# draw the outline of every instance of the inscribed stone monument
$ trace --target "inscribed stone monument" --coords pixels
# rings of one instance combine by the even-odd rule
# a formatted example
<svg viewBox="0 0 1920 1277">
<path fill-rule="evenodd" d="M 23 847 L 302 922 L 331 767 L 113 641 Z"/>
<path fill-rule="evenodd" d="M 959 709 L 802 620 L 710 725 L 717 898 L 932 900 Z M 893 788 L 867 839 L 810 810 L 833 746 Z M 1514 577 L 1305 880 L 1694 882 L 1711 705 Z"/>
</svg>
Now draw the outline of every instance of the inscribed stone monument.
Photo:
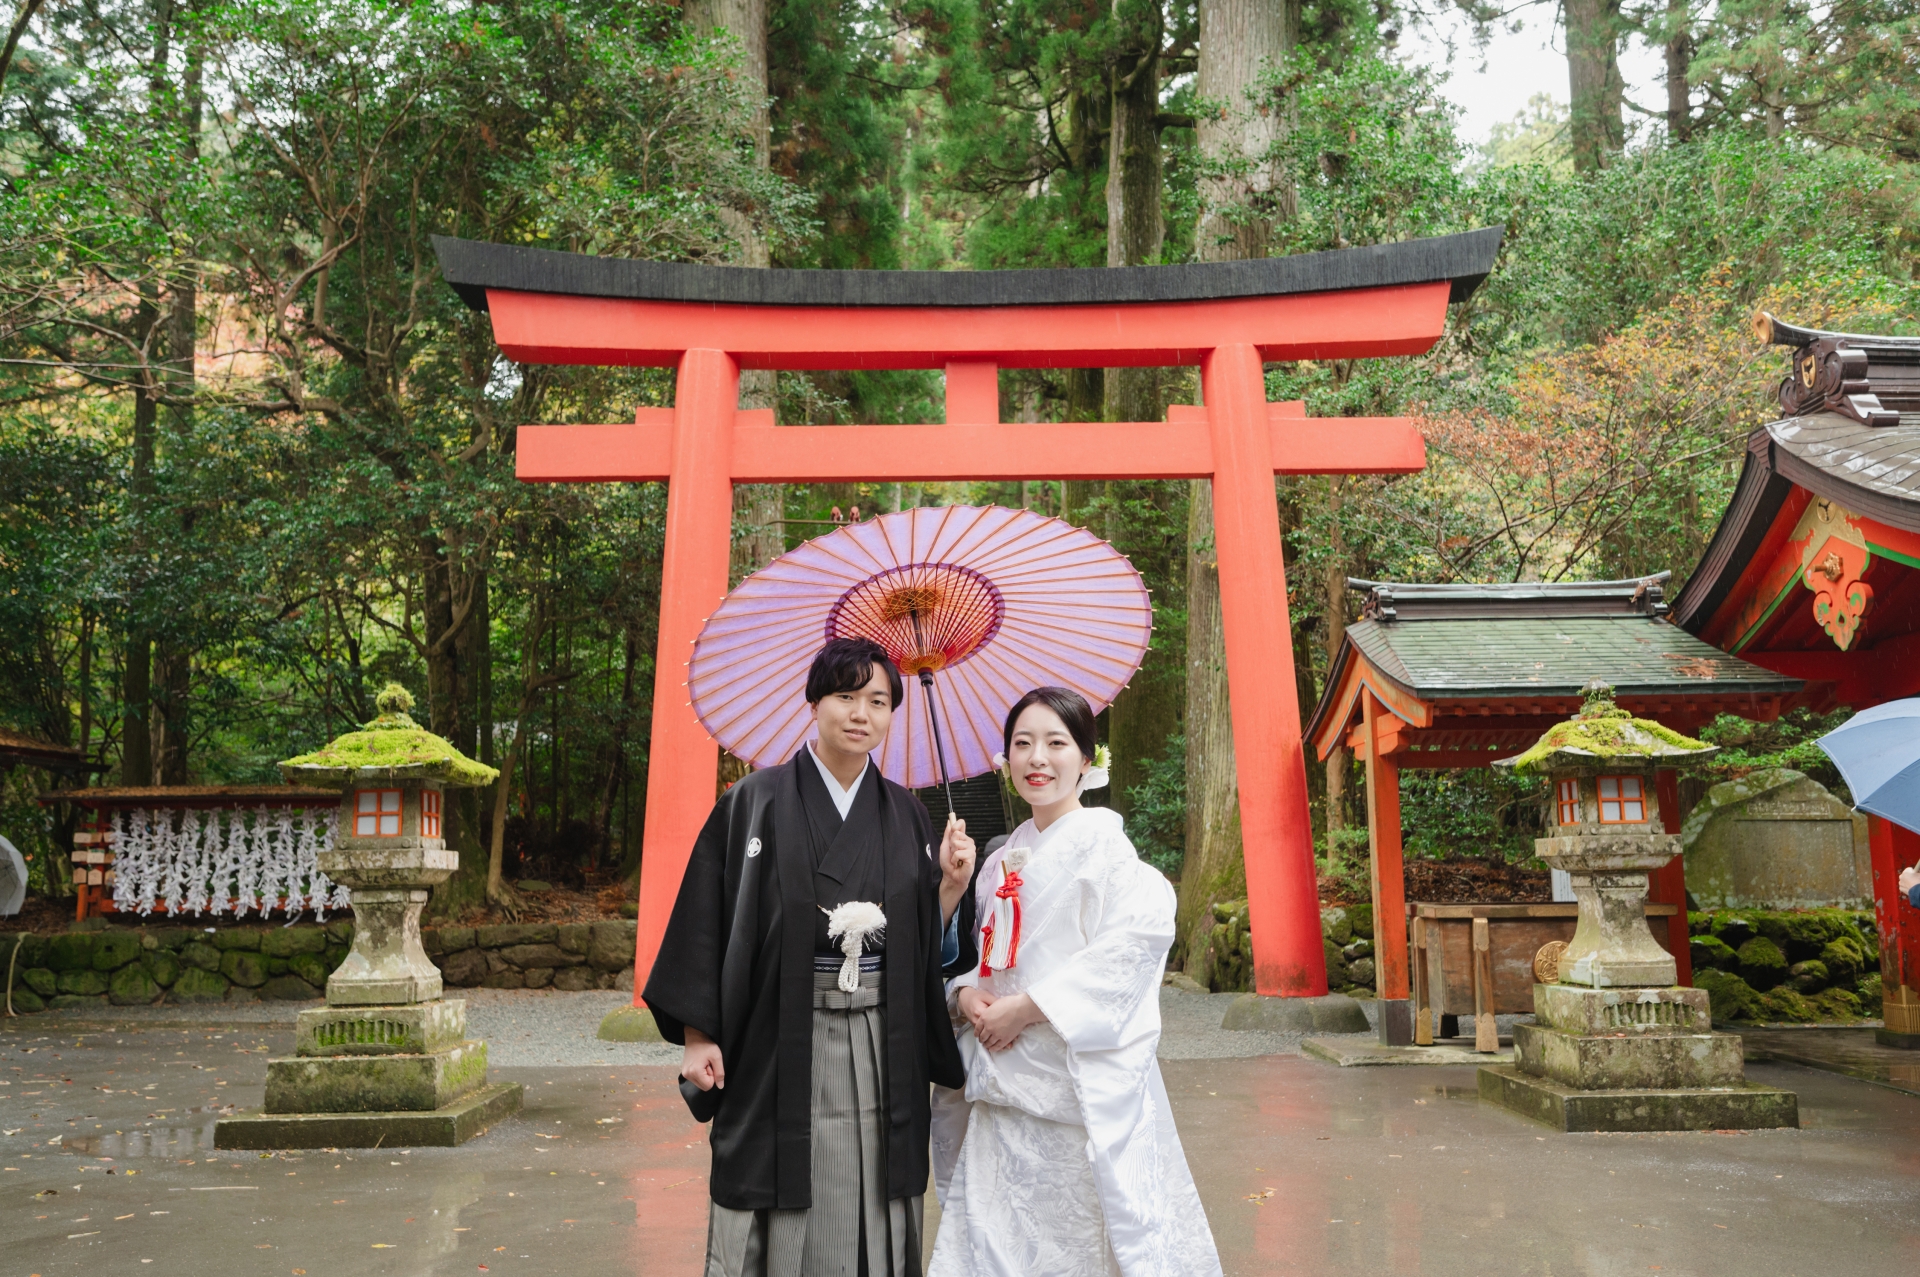
<svg viewBox="0 0 1920 1277">
<path fill-rule="evenodd" d="M 1797 771 L 1776 767 L 1714 786 L 1689 815 L 1681 832 L 1687 887 L 1700 909 L 1740 909 L 1872 908 L 1867 822 L 1817 782 Z"/>
</svg>

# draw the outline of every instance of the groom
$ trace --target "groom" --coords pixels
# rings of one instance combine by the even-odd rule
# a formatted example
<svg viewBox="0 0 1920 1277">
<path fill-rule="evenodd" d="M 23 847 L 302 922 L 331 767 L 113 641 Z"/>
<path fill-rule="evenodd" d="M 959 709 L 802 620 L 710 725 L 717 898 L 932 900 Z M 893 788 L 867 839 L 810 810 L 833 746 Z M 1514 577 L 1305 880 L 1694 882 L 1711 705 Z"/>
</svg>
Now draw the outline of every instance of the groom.
<svg viewBox="0 0 1920 1277">
<path fill-rule="evenodd" d="M 930 1116 L 928 1083 L 960 1088 L 965 1076 L 943 997 L 943 938 L 953 973 L 978 961 L 964 917 L 955 938 L 947 934 L 972 877 L 975 847 L 951 816 L 935 859 L 928 813 L 909 791 L 881 776 L 868 756 L 882 745 L 903 695 L 901 675 L 877 643 L 835 638 L 814 659 L 805 691 L 818 736 L 785 764 L 750 773 L 720 797 L 697 841 L 644 996 L 667 1040 L 683 1046 L 682 1087 L 700 1120 L 713 1117 L 707 1277 L 822 1277 L 826 1274 L 919 1277 Z M 827 912 L 854 901 L 880 906 L 886 925 L 858 948 L 858 986 L 847 992 L 839 975 L 848 955 L 828 930 Z"/>
</svg>

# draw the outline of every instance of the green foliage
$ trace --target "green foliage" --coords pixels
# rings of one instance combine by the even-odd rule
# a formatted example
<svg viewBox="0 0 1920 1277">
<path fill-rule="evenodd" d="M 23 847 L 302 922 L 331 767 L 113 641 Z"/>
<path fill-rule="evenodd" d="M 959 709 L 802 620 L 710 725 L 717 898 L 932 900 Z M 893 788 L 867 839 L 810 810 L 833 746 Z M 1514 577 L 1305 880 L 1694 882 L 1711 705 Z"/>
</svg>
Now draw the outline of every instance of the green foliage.
<svg viewBox="0 0 1920 1277">
<path fill-rule="evenodd" d="M 1126 790 L 1131 805 L 1126 822 L 1128 834 L 1143 860 L 1171 876 L 1178 875 L 1184 853 L 1185 815 L 1185 735 L 1176 733 L 1168 737 L 1163 753 L 1145 763 L 1145 782 Z"/>
<path fill-rule="evenodd" d="M 1706 765 L 1706 770 L 1717 778 L 1734 778 L 1763 769 L 1786 768 L 1804 773 L 1836 793 L 1844 801 L 1851 801 L 1842 775 L 1815 741 L 1850 718 L 1852 711 L 1842 708 L 1821 715 L 1803 707 L 1793 709 L 1769 722 L 1758 722 L 1723 713 L 1701 731 L 1702 739 L 1720 747 L 1721 752 Z"/>
<path fill-rule="evenodd" d="M 1533 858 L 1532 844 L 1539 831 L 1539 802 L 1545 788 L 1538 781 L 1489 768 L 1461 770 L 1406 769 L 1400 773 L 1403 850 L 1409 856 L 1439 859 L 1461 856 L 1500 856 L 1510 862 Z"/>
</svg>

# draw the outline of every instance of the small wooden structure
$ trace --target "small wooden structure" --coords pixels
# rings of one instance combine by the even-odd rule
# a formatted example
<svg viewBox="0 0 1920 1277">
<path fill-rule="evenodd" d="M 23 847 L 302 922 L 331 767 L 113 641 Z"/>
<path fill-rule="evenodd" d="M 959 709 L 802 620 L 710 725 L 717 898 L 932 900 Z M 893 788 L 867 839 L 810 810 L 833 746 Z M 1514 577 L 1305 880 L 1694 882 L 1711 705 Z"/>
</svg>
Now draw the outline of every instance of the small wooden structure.
<svg viewBox="0 0 1920 1277">
<path fill-rule="evenodd" d="M 0 770 L 15 765 L 28 765 L 62 773 L 83 773 L 99 768 L 88 763 L 79 749 L 73 747 L 53 744 L 24 734 L 0 728 Z"/>
<path fill-rule="evenodd" d="M 1376 989 L 1383 1002 L 1382 1039 L 1395 1045 L 1413 1042 L 1407 935 L 1387 920 L 1405 917 L 1399 801 L 1399 769 L 1479 767 L 1529 748 L 1543 732 L 1581 708 L 1581 688 L 1596 679 L 1611 684 L 1621 707 L 1691 733 L 1724 711 L 1759 720 L 1773 719 L 1802 687 L 1802 681 L 1729 656 L 1666 621 L 1661 575 L 1607 582 L 1487 585 L 1348 582 L 1367 595 L 1363 618 L 1347 629 L 1306 732 L 1321 759 L 1343 744 L 1365 761 L 1376 938 Z M 1688 983 L 1684 872 L 1678 857 L 1654 878 L 1652 900 L 1676 907 L 1667 924 L 1682 983 Z M 1669 834 L 1679 830 L 1674 773 L 1663 770 L 1658 777 Z"/>
<path fill-rule="evenodd" d="M 73 835 L 71 874 L 76 897 L 75 914 L 77 921 L 92 915 L 120 911 L 115 902 L 116 868 L 116 815 L 124 819 L 136 812 L 148 814 L 151 819 L 171 822 L 173 813 L 243 810 L 258 812 L 297 808 L 332 807 L 339 802 L 334 791 L 287 785 L 256 785 L 252 786 L 114 786 L 49 791 L 39 799 L 44 806 L 67 802 L 82 812 Z M 153 906 L 159 913 L 172 911 L 164 902 Z"/>
<path fill-rule="evenodd" d="M 1674 603 L 1675 624 L 1709 643 L 1756 665 L 1805 681 L 1792 703 L 1823 710 L 1844 706 L 1856 711 L 1920 693 L 1920 339 L 1854 335 L 1799 328 L 1762 313 L 1755 324 L 1762 340 L 1794 349 L 1779 395 L 1784 416 L 1751 433 L 1740 479 L 1714 538 Z M 1869 834 L 1885 1002 L 1882 1041 L 1920 1049 L 1920 912 L 1905 904 L 1896 882 L 1901 868 L 1920 862 L 1920 834 L 1869 816 Z"/>
<path fill-rule="evenodd" d="M 1475 1015 L 1476 1050 L 1491 1052 L 1499 1048 L 1493 1014 L 1532 1014 L 1536 956 L 1545 945 L 1572 941 L 1578 917 L 1575 903 L 1453 904 L 1414 902 L 1409 905 L 1412 955 L 1411 970 L 1415 1044 L 1430 1045 L 1436 1036 L 1432 1017 L 1440 1017 L 1440 1037 L 1455 1037 L 1460 1014 Z M 1675 944 L 1669 925 L 1651 925 L 1651 919 L 1670 919 L 1683 912 L 1675 904 L 1650 904 L 1644 907 L 1656 940 L 1671 953 Z"/>
</svg>

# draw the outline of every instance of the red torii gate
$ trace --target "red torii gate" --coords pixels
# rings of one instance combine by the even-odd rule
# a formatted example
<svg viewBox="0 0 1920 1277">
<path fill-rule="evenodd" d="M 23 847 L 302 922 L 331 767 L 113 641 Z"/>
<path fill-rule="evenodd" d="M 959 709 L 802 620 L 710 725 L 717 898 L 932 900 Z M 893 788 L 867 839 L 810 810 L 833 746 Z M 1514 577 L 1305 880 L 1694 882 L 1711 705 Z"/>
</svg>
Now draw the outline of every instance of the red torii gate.
<svg viewBox="0 0 1920 1277">
<path fill-rule="evenodd" d="M 516 474 L 525 482 L 668 481 L 669 491 L 640 895 L 635 992 L 643 988 L 714 788 L 719 753 L 672 676 L 727 589 L 733 483 L 1033 479 L 1035 443 L 1071 464 L 1047 462 L 1045 479 L 1211 479 L 1258 992 L 1311 997 L 1327 992 L 1274 474 L 1415 472 L 1425 466 L 1424 440 L 1405 418 L 1338 418 L 1315 430 L 1299 404 L 1266 401 L 1263 362 L 1421 354 L 1442 335 L 1448 301 L 1464 299 L 1490 271 L 1502 237 L 1497 227 L 1456 236 L 1288 258 L 1185 266 L 1001 272 L 857 272 L 757 270 L 601 258 L 436 238 L 443 274 L 470 306 L 490 312 L 497 345 L 517 362 L 676 367 L 675 407 L 639 410 L 633 424 L 520 427 Z M 771 411 L 738 408 L 741 369 L 945 369 L 945 425 L 775 427 Z M 1001 424 L 997 369 L 1199 365 L 1205 407 L 1173 406 L 1165 423 Z"/>
</svg>

